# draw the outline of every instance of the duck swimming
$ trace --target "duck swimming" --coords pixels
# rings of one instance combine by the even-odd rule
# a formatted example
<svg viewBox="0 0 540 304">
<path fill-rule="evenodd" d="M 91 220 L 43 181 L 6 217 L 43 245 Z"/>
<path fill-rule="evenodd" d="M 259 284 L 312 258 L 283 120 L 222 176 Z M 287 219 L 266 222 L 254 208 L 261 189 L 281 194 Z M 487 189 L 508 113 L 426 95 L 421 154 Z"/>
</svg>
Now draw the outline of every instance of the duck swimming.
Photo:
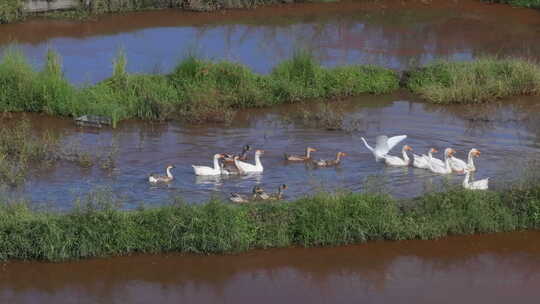
<svg viewBox="0 0 540 304">
<path fill-rule="evenodd" d="M 255 164 L 251 164 L 249 163 L 243 162 L 238 159 L 235 160 L 235 164 L 241 173 L 250 173 L 263 172 L 264 169 L 260 160 L 260 156 L 265 153 L 264 152 L 263 150 L 256 150 L 255 153 Z"/>
<path fill-rule="evenodd" d="M 237 156 L 239 157 L 239 160 L 243 161 L 247 160 L 247 156 L 249 151 L 251 150 L 251 146 L 250 145 L 246 145 L 242 148 L 242 152 L 238 155 L 226 153 L 223 154 L 224 158 L 223 159 L 225 162 L 232 163 L 234 162 L 234 157 Z"/>
<path fill-rule="evenodd" d="M 452 173 L 452 170 L 450 166 L 450 162 L 449 158 L 453 155 L 452 154 L 456 152 L 454 149 L 450 148 L 446 148 L 444 153 L 444 157 L 445 161 L 444 162 L 444 166 L 441 166 L 437 164 L 432 161 L 429 162 L 429 168 L 433 173 L 442 174 L 448 174 Z"/>
<path fill-rule="evenodd" d="M 473 181 L 469 181 L 470 178 L 470 174 L 471 170 L 467 169 L 465 169 L 465 177 L 462 184 L 465 189 L 476 190 L 487 190 L 488 188 L 489 178 L 486 178 L 481 180 Z"/>
<path fill-rule="evenodd" d="M 198 166 L 192 165 L 195 175 L 202 176 L 207 176 L 218 175 L 222 174 L 222 170 L 218 160 L 224 156 L 221 154 L 215 154 L 214 157 L 213 162 L 214 166 L 213 167 L 203 166 Z"/>
<path fill-rule="evenodd" d="M 409 165 L 410 161 L 410 159 L 407 154 L 407 151 L 412 151 L 411 147 L 407 145 L 403 145 L 402 152 L 403 158 L 401 158 L 397 156 L 386 155 L 383 157 L 384 159 L 385 164 L 389 166 L 400 167 L 405 167 Z"/>
<path fill-rule="evenodd" d="M 468 161 L 467 163 L 464 161 L 458 158 L 454 157 L 455 156 L 450 157 L 450 164 L 453 171 L 459 173 L 464 173 L 466 169 L 472 172 L 476 171 L 476 168 L 474 164 L 474 157 L 476 157 L 480 156 L 481 152 L 474 148 L 469 151 L 468 156 Z"/>
<path fill-rule="evenodd" d="M 252 190 L 252 192 L 251 196 L 235 193 L 231 193 L 231 195 L 229 198 L 229 200 L 235 203 L 247 203 L 256 199 L 259 194 L 264 191 L 258 186 L 254 186 Z"/>
<path fill-rule="evenodd" d="M 286 184 L 279 185 L 277 193 L 271 194 L 269 194 L 266 192 L 261 188 L 260 187 L 260 191 L 258 191 L 256 198 L 262 200 L 282 200 L 283 198 L 283 192 L 288 188 Z"/>
<path fill-rule="evenodd" d="M 172 181 L 174 178 L 174 177 L 171 172 L 171 168 L 172 169 L 176 167 L 173 165 L 168 165 L 166 168 L 166 175 L 152 174 L 148 177 L 148 181 L 151 183 L 158 183 L 163 182 L 163 183 Z"/>
<path fill-rule="evenodd" d="M 288 186 L 285 184 L 283 184 L 278 187 L 278 192 L 270 196 L 270 200 L 282 200 L 283 198 L 283 194 L 286 189 L 288 189 Z"/>
<path fill-rule="evenodd" d="M 384 156 L 388 154 L 390 150 L 394 147 L 400 142 L 407 138 L 407 135 L 403 135 L 395 136 L 389 138 L 385 135 L 381 135 L 376 138 L 376 144 L 374 148 L 370 146 L 367 142 L 364 137 L 361 137 L 362 141 L 363 141 L 365 146 L 372 152 L 374 156 L 376 161 L 383 160 Z"/>
<path fill-rule="evenodd" d="M 344 152 L 338 152 L 335 160 L 327 160 L 321 159 L 317 161 L 314 161 L 313 164 L 320 167 L 325 167 L 336 166 L 340 164 L 342 156 L 343 157 L 348 155 Z"/>
<path fill-rule="evenodd" d="M 417 155 L 413 153 L 413 167 L 418 168 L 425 169 L 429 169 L 429 162 L 432 157 L 433 159 L 432 153 L 437 153 L 438 151 L 434 148 L 430 148 L 430 149 L 427 154 Z"/>
<path fill-rule="evenodd" d="M 306 161 L 311 160 L 311 152 L 315 152 L 318 151 L 314 148 L 308 147 L 307 146 L 305 155 L 294 155 L 284 154 L 285 160 L 290 161 Z"/>
</svg>

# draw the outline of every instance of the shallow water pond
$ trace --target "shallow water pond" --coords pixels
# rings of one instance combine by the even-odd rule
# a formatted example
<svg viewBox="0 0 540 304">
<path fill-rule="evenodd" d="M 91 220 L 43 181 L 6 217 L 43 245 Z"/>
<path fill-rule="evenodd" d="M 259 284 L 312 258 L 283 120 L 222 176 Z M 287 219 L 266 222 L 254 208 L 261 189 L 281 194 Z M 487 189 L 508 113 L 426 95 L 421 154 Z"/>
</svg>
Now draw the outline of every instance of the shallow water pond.
<svg viewBox="0 0 540 304">
<path fill-rule="evenodd" d="M 344 120 L 344 130 L 329 130 L 315 122 L 298 118 L 289 114 L 321 109 L 312 103 L 238 112 L 231 125 L 184 125 L 176 123 L 150 123 L 137 121 L 121 123 L 117 129 L 93 129 L 76 127 L 72 121 L 40 115 L 30 116 L 32 123 L 66 135 L 65 140 L 98 150 L 102 145 L 114 142 L 118 149 L 115 158 L 116 167 L 112 170 L 103 170 L 98 166 L 88 169 L 71 164 L 63 164 L 32 174 L 24 186 L 12 191 L 35 202 L 48 203 L 59 209 L 69 208 L 75 199 L 99 188 L 109 189 L 128 203 L 123 208 L 134 208 L 141 203 L 162 204 L 178 197 L 193 203 L 203 202 L 214 196 L 226 198 L 230 192 L 249 192 L 254 185 L 260 185 L 268 191 L 275 191 L 280 184 L 288 184 L 286 199 L 293 199 L 325 190 L 332 191 L 340 189 L 358 191 L 382 190 L 398 197 L 414 197 L 426 191 L 437 190 L 446 185 L 461 185 L 463 175 L 437 176 L 425 170 L 409 168 L 389 168 L 377 162 L 361 141 L 362 136 L 373 144 L 375 137 L 381 134 L 394 135 L 405 134 L 409 137 L 403 142 L 413 147 L 415 153 L 426 153 L 431 146 L 441 151 L 446 147 L 452 147 L 458 151 L 457 156 L 463 159 L 472 147 L 479 149 L 483 153 L 476 161 L 478 169 L 475 178 L 490 177 L 492 188 L 504 186 L 522 175 L 527 161 L 538 158 L 540 147 L 539 127 L 540 107 L 537 98 L 524 98 L 488 105 L 466 106 L 438 106 L 406 100 L 411 96 L 399 95 L 387 96 L 366 96 L 328 103 L 324 111 L 339 113 L 334 116 Z M 211 165 L 214 153 L 239 152 L 244 144 L 266 151 L 262 158 L 264 173 L 241 176 L 195 177 L 191 165 Z M 348 153 L 339 167 L 317 168 L 300 163 L 284 162 L 283 153 L 303 153 L 307 145 L 316 148 L 314 158 L 333 159 L 339 150 Z M 153 186 L 146 181 L 151 172 L 163 172 L 167 164 L 174 164 L 175 180 L 167 185 Z M 400 145 L 391 152 L 398 155 L 401 149 Z M 249 160 L 253 163 L 253 151 Z"/>
</svg>

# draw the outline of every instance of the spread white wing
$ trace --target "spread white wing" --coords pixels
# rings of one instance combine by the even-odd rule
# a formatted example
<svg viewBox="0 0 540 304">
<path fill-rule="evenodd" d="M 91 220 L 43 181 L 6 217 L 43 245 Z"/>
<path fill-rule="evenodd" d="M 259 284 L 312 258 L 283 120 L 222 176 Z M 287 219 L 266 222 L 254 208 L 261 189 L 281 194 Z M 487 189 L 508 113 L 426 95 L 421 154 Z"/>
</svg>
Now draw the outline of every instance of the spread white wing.
<svg viewBox="0 0 540 304">
<path fill-rule="evenodd" d="M 407 138 L 407 135 L 398 135 L 400 136 L 395 136 L 388 138 L 387 139 L 387 147 L 388 149 L 386 153 L 387 153 L 393 148 L 400 142 Z"/>
</svg>

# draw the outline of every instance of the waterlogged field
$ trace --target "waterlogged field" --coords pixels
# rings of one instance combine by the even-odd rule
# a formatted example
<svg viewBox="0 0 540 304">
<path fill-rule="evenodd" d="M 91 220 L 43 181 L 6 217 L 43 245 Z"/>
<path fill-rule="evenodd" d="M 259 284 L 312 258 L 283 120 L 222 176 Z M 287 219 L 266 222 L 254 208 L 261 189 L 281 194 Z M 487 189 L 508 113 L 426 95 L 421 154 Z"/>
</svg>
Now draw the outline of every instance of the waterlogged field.
<svg viewBox="0 0 540 304">
<path fill-rule="evenodd" d="M 383 241 L 430 240 L 451 236 L 540 229 L 540 70 L 538 52 L 539 12 L 471 1 L 410 1 L 406 3 L 359 1 L 324 5 L 311 3 L 258 10 L 217 14 L 197 14 L 174 11 L 138 13 L 79 22 L 32 19 L 26 23 L 0 26 L 0 112 L 0 260 L 60 261 L 141 253 L 228 254 L 257 249 L 331 246 Z M 463 160 L 471 148 L 480 149 L 475 179 L 490 177 L 490 191 L 462 190 L 463 175 L 439 176 L 426 170 L 387 167 L 376 162 L 359 138 L 364 137 L 371 143 L 380 135 L 408 135 L 406 143 L 418 154 L 451 146 Z M 214 153 L 236 153 L 245 145 L 267 151 L 262 158 L 264 173 L 238 176 L 196 177 L 191 165 L 210 165 Z M 286 183 L 285 201 L 236 205 L 227 200 L 231 192 L 249 193 L 255 185 L 272 192 Z M 331 159 L 339 152 L 348 153 L 339 167 L 323 168 L 284 161 L 283 153 L 301 154 L 309 146 L 317 149 L 313 157 Z M 112 128 L 96 129 L 76 127 L 70 118 L 87 113 L 112 117 Z M 12 281 L 0 280 L 0 301 L 15 302 L 28 295 L 23 287 L 12 293 Z M 161 171 L 172 163 L 175 179 L 169 184 L 149 185 L 148 174 Z M 515 0 L 507 3 L 534 7 L 534 2 Z M 373 262 L 377 258 L 353 255 L 351 259 Z M 331 269 L 349 269 L 337 263 Z M 12 268 L 0 272 L 14 276 Z M 46 299 L 36 290 L 35 299 Z M 279 278 L 290 278 L 277 270 Z"/>
</svg>

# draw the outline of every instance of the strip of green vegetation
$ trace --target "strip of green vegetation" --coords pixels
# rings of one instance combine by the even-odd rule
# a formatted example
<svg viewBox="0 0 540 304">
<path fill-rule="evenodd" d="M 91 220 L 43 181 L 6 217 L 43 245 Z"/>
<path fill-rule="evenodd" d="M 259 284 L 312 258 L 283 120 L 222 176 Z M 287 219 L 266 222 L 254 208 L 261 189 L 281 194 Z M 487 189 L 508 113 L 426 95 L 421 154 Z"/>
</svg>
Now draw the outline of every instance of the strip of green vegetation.
<svg viewBox="0 0 540 304">
<path fill-rule="evenodd" d="M 308 53 L 298 52 L 290 59 L 276 66 L 269 75 L 256 74 L 243 65 L 235 63 L 206 61 L 190 56 L 180 62 L 170 75 L 148 75 L 130 74 L 125 71 L 126 59 L 122 53 L 115 59 L 113 77 L 95 85 L 81 88 L 72 85 L 62 76 L 60 59 L 56 53 L 48 51 L 45 67 L 40 71 L 35 71 L 21 54 L 15 51 L 7 51 L 0 63 L 0 111 L 17 112 L 42 112 L 54 115 L 67 116 L 76 116 L 86 114 L 102 115 L 112 118 L 114 123 L 124 119 L 133 118 L 157 120 L 180 118 L 193 122 L 212 121 L 221 122 L 230 120 L 235 109 L 267 106 L 304 100 L 350 96 L 366 93 L 383 94 L 397 89 L 399 85 L 397 74 L 390 70 L 373 66 L 353 66 L 333 68 L 324 68 Z"/>
<path fill-rule="evenodd" d="M 484 0 L 484 1 L 492 3 L 500 3 L 509 4 L 516 7 L 536 8 L 540 8 L 540 0 Z"/>
<path fill-rule="evenodd" d="M 24 17 L 23 10 L 23 0 L 2 0 L 0 3 L 0 24 L 13 22 L 21 19 Z"/>
<path fill-rule="evenodd" d="M 102 14 L 111 13 L 121 13 L 125 12 L 147 10 L 169 8 L 182 8 L 187 10 L 202 11 L 213 11 L 221 9 L 248 8 L 253 8 L 262 5 L 267 5 L 279 3 L 291 3 L 297 1 L 291 0 L 78 0 L 73 2 L 77 7 L 71 10 L 63 11 L 54 11 L 37 14 L 52 17 L 57 17 L 75 19 L 79 19 Z M 24 2 L 29 0 L 0 0 L 0 24 L 18 21 L 29 15 L 24 12 Z M 56 0 L 47 0 L 51 2 Z"/>
<path fill-rule="evenodd" d="M 540 228 L 540 187 L 532 189 L 518 189 L 502 192 L 477 192 L 462 190 L 451 190 L 442 193 L 428 194 L 409 202 L 400 202 L 381 194 L 323 194 L 286 203 L 260 203 L 237 205 L 214 201 L 203 204 L 191 205 L 176 203 L 169 206 L 131 211 L 122 211 L 115 207 L 118 203 L 111 196 L 98 192 L 81 202 L 73 211 L 64 214 L 32 211 L 23 203 L 1 203 L 0 208 L 0 259 L 46 260 L 53 261 L 135 253 L 153 253 L 176 252 L 209 254 L 239 252 L 251 249 L 293 246 L 318 246 L 352 244 L 373 240 L 433 239 L 451 235 L 486 233 Z M 402 203 L 410 207 L 397 207 Z"/>
<path fill-rule="evenodd" d="M 406 86 L 413 92 L 434 103 L 476 103 L 492 101 L 501 98 L 520 95 L 540 95 L 540 66 L 527 60 L 517 59 L 506 59 L 482 58 L 477 60 L 466 62 L 437 61 L 422 68 L 409 72 L 409 77 Z"/>
</svg>

